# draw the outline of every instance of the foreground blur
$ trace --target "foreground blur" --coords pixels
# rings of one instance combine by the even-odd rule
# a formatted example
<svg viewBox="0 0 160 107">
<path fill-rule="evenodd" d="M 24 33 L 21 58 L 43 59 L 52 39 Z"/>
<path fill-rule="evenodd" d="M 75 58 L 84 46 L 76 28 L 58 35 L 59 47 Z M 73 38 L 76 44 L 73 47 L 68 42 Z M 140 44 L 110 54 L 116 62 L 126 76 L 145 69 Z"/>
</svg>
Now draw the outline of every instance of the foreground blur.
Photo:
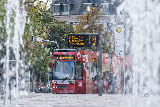
<svg viewBox="0 0 160 107">
<path fill-rule="evenodd" d="M 10 105 L 6 105 L 6 107 L 17 107 L 15 104 L 19 105 L 18 107 L 132 107 L 136 106 L 132 103 L 134 99 L 133 98 L 133 97 L 142 102 L 146 102 L 145 103 L 143 107 L 145 107 L 145 105 L 149 105 L 149 107 L 159 107 L 160 103 L 160 98 L 160 96 L 153 96 L 159 99 L 156 106 L 155 104 L 154 106 L 155 102 L 151 100 L 152 96 L 140 96 L 128 95 L 110 94 L 104 94 L 103 96 L 99 96 L 96 94 L 59 94 L 41 93 L 31 93 L 27 96 L 21 96 L 21 98 L 17 101 L 15 103 L 15 99 L 12 99 Z M 5 105 L 3 105 L 3 99 L 1 99 L 0 102 L 0 107 L 5 107 Z M 147 100 L 150 99 L 150 102 Z"/>
</svg>

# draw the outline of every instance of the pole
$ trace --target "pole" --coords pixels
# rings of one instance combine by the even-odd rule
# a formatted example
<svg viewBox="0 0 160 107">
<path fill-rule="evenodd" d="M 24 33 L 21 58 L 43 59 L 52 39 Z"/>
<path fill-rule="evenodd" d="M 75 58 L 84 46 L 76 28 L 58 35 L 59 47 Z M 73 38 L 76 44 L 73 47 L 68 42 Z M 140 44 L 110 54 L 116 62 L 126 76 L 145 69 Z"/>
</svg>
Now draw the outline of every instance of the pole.
<svg viewBox="0 0 160 107">
<path fill-rule="evenodd" d="M 29 82 L 28 86 L 29 84 L 29 88 L 28 92 L 32 92 L 30 90 L 30 77 L 31 73 L 30 75 L 31 71 L 29 69 L 29 81 L 27 82 Z"/>
<path fill-rule="evenodd" d="M 110 59 L 110 73 L 112 73 L 112 55 L 113 54 L 109 53 Z"/>
<path fill-rule="evenodd" d="M 112 64 L 112 52 L 109 52 L 110 62 L 110 78 L 112 82 L 111 83 L 111 93 L 114 94 L 115 90 L 115 79 L 113 75 Z"/>
<path fill-rule="evenodd" d="M 99 38 L 98 47 L 98 95 L 101 96 L 102 96 L 102 49 L 101 42 L 102 44 L 101 38 L 101 34 L 99 31 L 98 37 L 99 36 L 98 40 Z"/>
<path fill-rule="evenodd" d="M 11 80 L 9 83 L 9 93 L 10 105 L 11 103 Z"/>
<path fill-rule="evenodd" d="M 48 71 L 48 85 L 49 83 L 49 69 Z"/>
<path fill-rule="evenodd" d="M 48 67 L 48 85 L 47 83 L 48 87 L 48 94 L 49 92 L 50 85 L 49 80 L 49 73 L 50 69 Z"/>
<path fill-rule="evenodd" d="M 123 28 L 124 30 L 124 48 L 123 61 L 123 67 L 124 79 L 124 96 L 125 94 L 126 86 L 125 88 L 126 84 L 125 77 L 125 54 L 126 42 L 126 23 Z"/>
<path fill-rule="evenodd" d="M 34 92 L 34 88 L 33 83 L 34 76 L 33 71 L 34 73 L 33 69 L 33 65 L 31 69 L 32 73 L 32 78 L 31 76 L 32 80 L 32 92 Z"/>
<path fill-rule="evenodd" d="M 123 69 L 124 81 L 124 96 L 125 94 L 125 53 L 123 56 Z"/>
</svg>

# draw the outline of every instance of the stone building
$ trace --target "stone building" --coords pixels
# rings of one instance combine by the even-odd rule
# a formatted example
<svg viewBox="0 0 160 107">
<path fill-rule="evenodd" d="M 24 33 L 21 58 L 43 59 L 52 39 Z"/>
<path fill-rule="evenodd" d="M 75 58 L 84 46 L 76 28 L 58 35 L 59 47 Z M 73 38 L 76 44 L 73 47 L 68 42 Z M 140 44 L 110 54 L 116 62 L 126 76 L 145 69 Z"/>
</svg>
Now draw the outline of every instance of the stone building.
<svg viewBox="0 0 160 107">
<path fill-rule="evenodd" d="M 105 17 L 105 20 L 109 22 L 111 21 L 110 16 L 115 16 L 116 14 L 116 8 L 121 2 L 119 0 L 115 0 L 115 2 L 111 2 L 111 0 L 53 0 L 53 1 L 50 6 L 51 6 L 50 8 L 53 13 L 54 16 L 55 14 L 55 18 L 59 20 L 67 21 L 68 24 L 77 24 L 78 22 L 76 21 L 76 17 L 85 13 L 89 10 L 91 6 L 98 6 L 100 10 L 101 8 L 103 11 L 103 15 L 101 17 L 103 21 Z"/>
</svg>

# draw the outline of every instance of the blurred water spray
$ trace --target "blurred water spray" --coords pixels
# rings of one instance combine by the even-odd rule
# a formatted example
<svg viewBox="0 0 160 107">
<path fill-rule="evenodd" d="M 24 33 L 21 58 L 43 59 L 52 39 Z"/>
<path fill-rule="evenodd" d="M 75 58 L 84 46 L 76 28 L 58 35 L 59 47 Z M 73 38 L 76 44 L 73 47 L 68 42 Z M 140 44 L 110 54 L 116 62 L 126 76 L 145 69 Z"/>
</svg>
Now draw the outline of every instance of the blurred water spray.
<svg viewBox="0 0 160 107">
<path fill-rule="evenodd" d="M 25 2 L 22 0 L 8 0 L 6 6 L 6 29 L 7 33 L 6 48 L 6 54 L 5 59 L 6 57 L 5 66 L 5 72 L 4 76 L 5 84 L 5 94 L 4 103 L 7 104 L 8 104 L 8 100 L 11 96 L 10 95 L 11 92 L 13 97 L 18 98 L 20 91 L 20 86 L 18 85 L 23 84 L 19 82 L 24 80 L 21 79 L 21 81 L 19 76 L 24 72 L 21 68 L 24 66 L 22 62 L 22 55 L 20 51 L 21 47 L 23 47 L 23 43 L 22 36 L 23 35 L 26 21 L 26 14 L 23 3 Z M 14 77 L 12 76 L 16 76 L 16 80 L 14 85 L 17 87 L 12 87 L 12 92 L 11 89 L 11 85 L 13 85 L 13 83 L 10 83 L 11 77 Z M 11 66 L 11 59 L 14 59 L 15 63 L 15 66 Z M 11 55 L 11 48 L 13 51 L 14 55 Z M 21 4 L 19 3 L 22 2 Z M 21 69 L 21 73 L 20 71 Z"/>
<path fill-rule="evenodd" d="M 128 15 L 131 19 L 125 23 L 132 25 L 132 41 L 131 52 L 133 65 L 132 68 L 133 72 L 133 76 L 132 81 L 133 85 L 128 84 L 133 91 L 133 106 L 138 107 L 152 107 L 150 106 L 158 107 L 159 100 L 157 97 L 158 93 L 159 95 L 160 87 L 159 79 L 160 77 L 160 1 L 158 0 L 124 0 L 122 4 L 117 8 L 117 11 L 119 15 Z M 143 99 L 139 99 L 140 97 L 141 96 L 148 96 L 147 98 Z"/>
</svg>

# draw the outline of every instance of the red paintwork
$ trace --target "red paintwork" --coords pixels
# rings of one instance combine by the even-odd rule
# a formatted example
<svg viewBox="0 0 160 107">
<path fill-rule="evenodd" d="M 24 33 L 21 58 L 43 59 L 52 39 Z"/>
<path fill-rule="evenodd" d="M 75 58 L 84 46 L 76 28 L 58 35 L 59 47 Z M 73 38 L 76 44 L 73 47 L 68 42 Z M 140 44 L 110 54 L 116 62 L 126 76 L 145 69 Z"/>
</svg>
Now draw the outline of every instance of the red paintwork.
<svg viewBox="0 0 160 107">
<path fill-rule="evenodd" d="M 73 84 L 68 85 L 66 84 L 61 85 L 63 84 L 52 84 L 52 93 L 56 94 L 57 93 L 75 93 L 75 85 Z M 68 88 L 58 88 L 58 86 L 66 86 Z M 54 88 L 53 89 L 53 87 L 54 87 Z"/>
<path fill-rule="evenodd" d="M 53 52 L 53 55 L 75 55 L 77 53 L 75 52 L 63 52 L 65 53 L 61 52 Z"/>
<path fill-rule="evenodd" d="M 48 86 L 40 86 L 38 87 L 40 88 L 44 87 L 43 88 Z"/>
<path fill-rule="evenodd" d="M 56 55 L 75 55 L 75 69 L 76 67 L 76 61 L 82 61 L 83 63 L 83 76 L 83 80 L 75 80 L 75 84 L 54 84 L 52 83 L 52 93 L 72 93 L 79 94 L 94 93 L 98 93 L 98 85 L 97 83 L 98 79 L 97 77 L 97 81 L 89 80 L 87 80 L 87 75 L 86 70 L 87 68 L 84 64 L 86 65 L 88 61 L 89 62 L 93 62 L 92 59 L 92 58 L 96 58 L 97 66 L 97 72 L 98 70 L 98 59 L 97 52 L 90 51 L 84 50 L 77 52 L 53 52 L 53 56 Z M 115 72 L 116 67 L 119 66 L 120 66 L 120 68 L 118 72 L 117 76 L 121 75 L 121 74 L 123 71 L 122 67 L 123 65 L 123 58 L 112 54 L 112 72 Z M 109 66 L 108 71 L 110 71 L 110 59 L 108 53 L 102 53 L 102 64 L 105 64 Z M 103 92 L 105 92 L 110 88 L 109 83 L 104 80 L 103 81 Z M 125 57 L 126 62 L 125 66 L 131 66 L 131 58 L 127 57 Z M 120 78 L 121 78 L 120 84 L 122 85 L 119 87 L 114 87 L 118 90 L 122 91 L 123 82 L 121 81 L 123 80 L 121 76 Z M 66 86 L 69 88 L 53 88 L 53 87 L 57 87 L 59 86 Z M 74 61 L 72 60 L 61 60 L 62 61 Z M 87 60 L 85 56 L 88 56 L 88 58 Z M 55 60 L 55 61 L 59 61 L 59 60 Z M 53 68 L 53 63 L 52 66 Z M 98 76 L 98 71 L 97 74 Z M 80 86 L 78 85 L 81 84 Z"/>
</svg>

